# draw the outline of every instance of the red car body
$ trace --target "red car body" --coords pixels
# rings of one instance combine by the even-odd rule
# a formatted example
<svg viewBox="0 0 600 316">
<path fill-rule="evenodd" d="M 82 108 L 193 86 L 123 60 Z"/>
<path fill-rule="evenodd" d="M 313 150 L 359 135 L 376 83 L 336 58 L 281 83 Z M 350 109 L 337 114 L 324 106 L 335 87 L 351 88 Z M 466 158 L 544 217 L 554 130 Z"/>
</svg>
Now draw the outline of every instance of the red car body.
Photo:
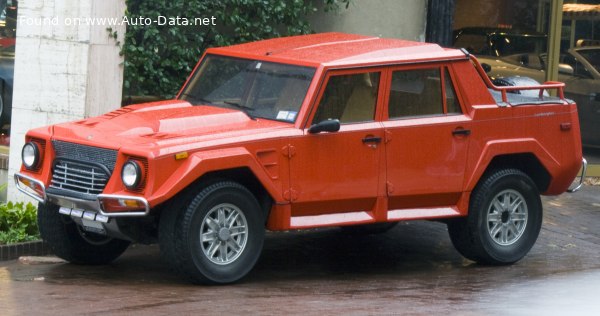
<svg viewBox="0 0 600 316">
<path fill-rule="evenodd" d="M 561 97 L 562 84 L 554 83 L 527 89 L 558 91 L 559 97 L 514 101 L 514 91 L 524 87 L 494 87 L 483 74 L 475 59 L 462 51 L 432 44 L 337 33 L 327 33 L 268 40 L 207 50 L 205 55 L 257 61 L 256 68 L 265 63 L 301 66 L 314 72 L 298 111 L 274 111 L 278 118 L 291 114 L 292 120 L 270 119 L 250 116 L 238 109 L 192 102 L 184 96 L 194 82 L 192 75 L 176 100 L 127 106 L 102 116 L 30 130 L 25 138 L 40 150 L 39 164 L 32 168 L 24 166 L 15 177 L 19 188 L 41 201 L 72 210 L 83 209 L 118 222 L 121 218 L 160 221 L 165 212 L 175 211 L 164 207 L 180 197 L 183 192 L 206 179 L 221 178 L 239 182 L 250 191 L 264 210 L 266 229 L 275 230 L 396 222 L 402 220 L 468 218 L 472 193 L 491 170 L 506 168 L 527 174 L 541 194 L 556 195 L 566 191 L 580 170 L 582 159 L 576 104 Z M 56 168 L 55 141 L 117 151 L 114 168 L 96 201 L 81 202 L 74 196 L 60 196 L 60 190 L 49 191 Z M 341 124 L 338 131 L 311 133 L 328 84 L 334 78 L 367 77 L 379 79 L 371 93 L 377 95 L 371 120 Z M 391 101 L 411 89 L 409 78 L 402 82 L 406 88 L 396 88 L 396 72 L 415 74 L 424 69 L 440 77 L 422 76 L 423 80 L 441 85 L 441 110 L 438 114 L 391 117 Z M 139 186 L 128 188 L 123 182 L 120 172 L 127 161 L 134 161 L 143 169 Z M 103 232 L 111 237 L 137 239 L 133 235 L 107 228 Z M 210 282 L 226 283 L 230 281 L 209 277 Z M 202 71 L 202 58 L 194 73 Z"/>
</svg>

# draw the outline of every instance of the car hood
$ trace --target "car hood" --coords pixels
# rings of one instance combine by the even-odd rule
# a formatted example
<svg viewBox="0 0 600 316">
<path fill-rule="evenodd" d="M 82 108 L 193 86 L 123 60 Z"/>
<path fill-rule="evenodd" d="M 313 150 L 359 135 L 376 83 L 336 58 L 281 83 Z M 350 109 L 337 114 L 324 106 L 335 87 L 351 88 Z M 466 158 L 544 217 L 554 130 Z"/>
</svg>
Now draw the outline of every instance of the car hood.
<svg viewBox="0 0 600 316">
<path fill-rule="evenodd" d="M 289 123 L 260 119 L 253 120 L 241 111 L 211 106 L 193 106 L 188 102 L 177 100 L 165 101 L 127 106 L 101 116 L 53 126 L 53 139 L 78 143 L 100 147 L 118 149 L 124 146 L 133 147 L 153 147 L 158 148 L 210 141 L 211 145 L 217 145 L 233 138 L 242 136 L 247 137 L 291 127 Z"/>
</svg>

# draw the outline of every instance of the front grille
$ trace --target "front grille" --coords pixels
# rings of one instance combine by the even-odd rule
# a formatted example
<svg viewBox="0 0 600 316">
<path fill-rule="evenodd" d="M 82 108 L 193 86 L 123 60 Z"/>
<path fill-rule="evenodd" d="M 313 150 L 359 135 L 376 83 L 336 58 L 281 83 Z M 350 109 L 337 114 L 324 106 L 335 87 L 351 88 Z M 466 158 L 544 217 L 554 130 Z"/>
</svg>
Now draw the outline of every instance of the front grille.
<svg viewBox="0 0 600 316">
<path fill-rule="evenodd" d="M 96 195 L 101 193 L 106 185 L 110 176 L 106 172 L 102 167 L 94 165 L 62 160 L 57 160 L 55 164 L 50 187 L 82 193 Z"/>
<path fill-rule="evenodd" d="M 54 140 L 52 142 L 56 157 L 59 158 L 69 158 L 67 159 L 83 162 L 93 162 L 98 163 L 106 167 L 111 172 L 112 172 L 116 163 L 117 155 L 117 151 L 115 150 L 89 146 Z"/>
<path fill-rule="evenodd" d="M 92 195 L 96 195 L 102 193 L 115 167 L 117 156 L 117 151 L 113 150 L 53 140 L 52 144 L 56 155 L 51 182 L 49 187 L 51 188 Z"/>
</svg>

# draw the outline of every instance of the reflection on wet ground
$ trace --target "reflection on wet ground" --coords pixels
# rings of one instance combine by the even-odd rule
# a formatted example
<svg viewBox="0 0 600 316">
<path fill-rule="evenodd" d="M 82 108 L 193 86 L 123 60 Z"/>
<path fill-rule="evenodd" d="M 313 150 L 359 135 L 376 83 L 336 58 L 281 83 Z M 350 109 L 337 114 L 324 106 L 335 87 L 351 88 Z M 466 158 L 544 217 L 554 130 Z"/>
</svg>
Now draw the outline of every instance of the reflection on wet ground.
<svg viewBox="0 0 600 316">
<path fill-rule="evenodd" d="M 227 313 L 268 314 L 420 314 L 440 313 L 459 314 L 509 314 L 599 314 L 600 302 L 596 297 L 600 289 L 600 187 L 587 187 L 580 193 L 544 199 L 545 213 L 543 230 L 536 245 L 525 259 L 512 266 L 494 267 L 480 266 L 462 258 L 451 246 L 444 223 L 422 221 L 402 223 L 383 235 L 350 236 L 335 228 L 323 230 L 269 234 L 262 257 L 254 271 L 242 283 L 229 286 L 194 286 L 171 272 L 160 260 L 157 246 L 135 246 L 112 265 L 94 267 L 65 264 L 28 265 L 14 261 L 0 263 L 0 306 L 2 315 L 23 314 L 149 314 L 223 314 Z"/>
</svg>

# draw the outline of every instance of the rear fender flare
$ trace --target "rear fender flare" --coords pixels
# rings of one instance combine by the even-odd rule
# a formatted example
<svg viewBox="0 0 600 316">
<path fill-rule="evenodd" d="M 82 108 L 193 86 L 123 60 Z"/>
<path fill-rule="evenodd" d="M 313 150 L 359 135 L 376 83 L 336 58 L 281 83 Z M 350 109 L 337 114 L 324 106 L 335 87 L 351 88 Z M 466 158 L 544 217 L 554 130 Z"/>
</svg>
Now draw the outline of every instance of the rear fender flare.
<svg viewBox="0 0 600 316">
<path fill-rule="evenodd" d="M 465 191 L 470 192 L 473 190 L 485 172 L 492 161 L 497 156 L 504 155 L 530 153 L 534 155 L 539 160 L 543 167 L 552 174 L 552 171 L 559 166 L 558 160 L 553 156 L 535 139 L 531 138 L 527 138 L 525 139 L 514 139 L 496 140 L 488 142 L 485 145 L 482 154 L 473 169 L 474 171 L 466 181 Z"/>
</svg>

